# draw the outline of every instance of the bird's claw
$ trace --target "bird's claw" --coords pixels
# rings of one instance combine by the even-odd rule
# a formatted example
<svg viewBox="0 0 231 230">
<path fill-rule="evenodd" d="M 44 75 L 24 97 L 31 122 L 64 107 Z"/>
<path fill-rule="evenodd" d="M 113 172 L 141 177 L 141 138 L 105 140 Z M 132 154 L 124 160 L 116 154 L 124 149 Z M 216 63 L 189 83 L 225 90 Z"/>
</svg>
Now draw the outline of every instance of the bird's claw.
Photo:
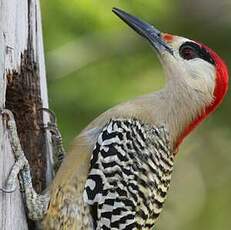
<svg viewBox="0 0 231 230">
<path fill-rule="evenodd" d="M 14 118 L 14 114 L 8 109 L 1 109 L 1 112 L 0 110 L 2 117 L 3 115 L 3 119 L 9 122 L 15 122 Z M 11 127 L 11 124 L 7 123 L 7 126 L 10 127 Z"/>
<path fill-rule="evenodd" d="M 48 113 L 48 114 L 50 118 L 50 122 L 54 124 L 56 124 L 56 117 L 54 112 L 47 108 L 41 108 L 38 110 L 44 112 Z"/>
<path fill-rule="evenodd" d="M 25 167 L 29 167 L 29 164 L 27 160 L 21 147 L 19 139 L 17 133 L 17 129 L 16 124 L 13 113 L 9 110 L 8 109 L 5 109 L 1 110 L 1 115 L 4 117 L 2 118 L 8 122 L 6 124 L 9 131 L 9 138 L 13 152 L 15 155 L 16 160 L 11 170 L 7 179 L 5 188 L 0 188 L 0 191 L 7 193 L 12 193 L 17 190 L 18 186 L 17 185 L 17 178 L 19 174 L 20 170 L 21 170 Z M 24 184 L 21 182 L 20 180 L 20 184 Z"/>
<path fill-rule="evenodd" d="M 7 188 L 2 187 L 4 188 L 0 188 L 0 191 L 4 193 L 10 193 L 8 194 L 13 193 L 17 190 L 18 187 L 16 186 L 13 188 L 9 188 L 11 189 Z"/>
<path fill-rule="evenodd" d="M 50 119 L 48 120 L 50 120 L 46 125 L 44 124 L 40 124 L 40 127 L 46 130 L 50 131 L 50 132 L 52 136 L 52 139 L 56 145 L 58 143 L 61 138 L 61 134 L 58 128 L 57 124 L 57 120 L 55 115 L 54 112 L 46 108 L 40 108 L 39 111 L 42 111 L 48 113 Z"/>
<path fill-rule="evenodd" d="M 65 153 L 65 151 L 63 147 L 62 136 L 58 128 L 57 124 L 57 120 L 54 112 L 50 110 L 47 108 L 40 108 L 39 111 L 46 112 L 49 116 L 49 120 L 50 120 L 46 125 L 44 124 L 40 124 L 40 127 L 44 129 L 44 130 L 48 130 L 51 134 L 52 143 L 53 149 L 53 156 L 54 164 L 53 168 L 56 173 L 61 164 L 63 160 Z"/>
<path fill-rule="evenodd" d="M 46 125 L 42 123 L 40 125 L 41 128 L 46 129 L 50 129 L 52 127 L 57 127 L 57 123 L 55 114 L 54 113 L 54 112 L 47 108 L 40 108 L 38 111 L 46 112 L 49 116 L 49 120 L 50 120 Z"/>
<path fill-rule="evenodd" d="M 0 191 L 4 193 L 11 193 L 15 192 L 18 188 L 17 183 L 17 174 L 16 177 L 12 175 L 16 175 L 14 173 L 12 174 L 13 169 L 14 171 L 14 167 L 13 165 L 11 172 L 8 177 L 4 187 L 0 188 Z"/>
<path fill-rule="evenodd" d="M 0 188 L 0 192 L 1 191 L 5 193 L 12 193 L 16 191 L 18 187 L 17 184 L 17 178 L 19 174 L 20 170 L 27 166 L 28 162 L 24 156 L 20 156 L 22 157 L 18 158 L 13 166 L 7 179 L 5 188 Z M 22 178 L 20 177 L 20 190 L 24 190 L 23 186 L 23 182 L 21 180 Z"/>
<path fill-rule="evenodd" d="M 57 124 L 57 120 L 55 114 L 55 113 L 47 108 L 40 108 L 39 111 L 42 111 L 48 113 L 49 117 L 49 121 L 50 120 L 46 125 L 42 123 L 41 122 L 40 127 L 46 130 L 49 130 L 54 138 L 56 137 L 58 139 L 61 135 L 58 129 Z"/>
</svg>

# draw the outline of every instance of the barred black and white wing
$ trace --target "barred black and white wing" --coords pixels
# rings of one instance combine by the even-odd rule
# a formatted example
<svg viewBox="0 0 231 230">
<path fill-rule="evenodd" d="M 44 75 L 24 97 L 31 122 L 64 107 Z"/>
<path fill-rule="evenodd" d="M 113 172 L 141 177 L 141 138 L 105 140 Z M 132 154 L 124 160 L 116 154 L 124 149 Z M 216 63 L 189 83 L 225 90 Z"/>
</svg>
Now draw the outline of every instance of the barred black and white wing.
<svg viewBox="0 0 231 230">
<path fill-rule="evenodd" d="M 169 148 L 168 136 L 164 127 L 152 127 L 135 119 L 126 120 L 124 119 L 116 119 L 110 121 L 104 128 L 99 136 L 95 147 L 92 156 L 89 174 L 86 183 L 84 193 L 84 200 L 90 207 L 93 220 L 95 224 L 95 229 L 99 230 L 120 229 L 118 230 L 152 229 L 161 211 L 164 200 L 165 200 L 171 177 L 174 157 Z"/>
</svg>

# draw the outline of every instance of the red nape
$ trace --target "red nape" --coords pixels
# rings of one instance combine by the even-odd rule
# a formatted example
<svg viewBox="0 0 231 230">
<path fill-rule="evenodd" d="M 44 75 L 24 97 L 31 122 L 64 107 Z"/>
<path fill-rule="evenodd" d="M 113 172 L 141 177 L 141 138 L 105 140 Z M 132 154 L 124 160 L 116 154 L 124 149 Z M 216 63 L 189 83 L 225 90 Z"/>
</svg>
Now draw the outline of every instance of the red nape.
<svg viewBox="0 0 231 230">
<path fill-rule="evenodd" d="M 182 134 L 178 139 L 175 145 L 175 149 L 178 149 L 179 146 L 182 142 L 185 137 L 197 126 L 210 114 L 215 111 L 215 110 L 220 104 L 223 100 L 226 93 L 228 89 L 228 86 L 229 76 L 227 67 L 223 60 L 212 50 L 208 47 L 202 44 L 201 46 L 207 50 L 210 54 L 212 58 L 215 62 L 216 72 L 216 82 L 214 92 L 214 100 L 212 104 L 205 108 L 204 112 L 200 115 L 190 124 L 185 129 Z"/>
</svg>

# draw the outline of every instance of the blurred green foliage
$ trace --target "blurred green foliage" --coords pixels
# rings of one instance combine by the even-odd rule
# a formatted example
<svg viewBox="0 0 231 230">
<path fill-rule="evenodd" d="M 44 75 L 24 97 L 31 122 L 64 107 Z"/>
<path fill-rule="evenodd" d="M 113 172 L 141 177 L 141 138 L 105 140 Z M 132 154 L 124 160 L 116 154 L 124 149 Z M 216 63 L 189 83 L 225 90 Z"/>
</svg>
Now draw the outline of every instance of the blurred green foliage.
<svg viewBox="0 0 231 230">
<path fill-rule="evenodd" d="M 50 106 L 57 114 L 59 126 L 63 134 L 65 145 L 67 149 L 71 141 L 78 132 L 99 114 L 116 104 L 142 94 L 154 91 L 162 87 L 164 83 L 164 75 L 161 67 L 152 49 L 140 38 L 111 12 L 113 6 L 119 7 L 150 22 L 162 30 L 170 33 L 182 35 L 207 44 L 219 53 L 226 61 L 229 67 L 231 63 L 231 40 L 231 3 L 225 0 L 216 1 L 204 0 L 120 0 L 72 0 L 68 1 L 60 0 L 41 0 L 43 27 L 48 77 L 49 99 Z M 175 171 L 169 196 L 162 215 L 158 223 L 157 229 L 168 230 L 198 230 L 203 229 L 218 230 L 231 230 L 231 224 L 231 158 L 231 133 L 230 124 L 231 110 L 229 106 L 231 99 L 229 93 L 223 104 L 218 111 L 201 126 L 183 145 L 177 157 Z"/>
</svg>

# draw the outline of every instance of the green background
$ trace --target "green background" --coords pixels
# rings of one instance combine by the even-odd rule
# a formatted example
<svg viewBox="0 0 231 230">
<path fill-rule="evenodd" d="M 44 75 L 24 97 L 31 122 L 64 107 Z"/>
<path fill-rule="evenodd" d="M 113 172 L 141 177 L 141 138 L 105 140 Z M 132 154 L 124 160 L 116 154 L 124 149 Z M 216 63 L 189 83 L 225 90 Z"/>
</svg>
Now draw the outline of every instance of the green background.
<svg viewBox="0 0 231 230">
<path fill-rule="evenodd" d="M 140 95 L 160 89 L 164 84 L 164 77 L 162 69 L 153 51 L 148 44 L 115 16 L 111 11 L 113 6 L 119 7 L 151 23 L 163 31 L 201 41 L 216 50 L 225 60 L 229 67 L 231 63 L 231 1 L 225 0 L 121 0 L 51 0 L 47 1 L 41 0 L 42 18 L 45 48 L 50 108 L 56 113 L 66 149 L 79 131 L 98 115 L 114 105 Z M 188 138 L 181 147 L 177 157 L 175 170 L 169 195 L 156 229 L 167 230 L 198 230 L 203 229 L 218 230 L 231 230 L 231 121 L 230 96 L 229 92 L 221 107 Z"/>
</svg>

